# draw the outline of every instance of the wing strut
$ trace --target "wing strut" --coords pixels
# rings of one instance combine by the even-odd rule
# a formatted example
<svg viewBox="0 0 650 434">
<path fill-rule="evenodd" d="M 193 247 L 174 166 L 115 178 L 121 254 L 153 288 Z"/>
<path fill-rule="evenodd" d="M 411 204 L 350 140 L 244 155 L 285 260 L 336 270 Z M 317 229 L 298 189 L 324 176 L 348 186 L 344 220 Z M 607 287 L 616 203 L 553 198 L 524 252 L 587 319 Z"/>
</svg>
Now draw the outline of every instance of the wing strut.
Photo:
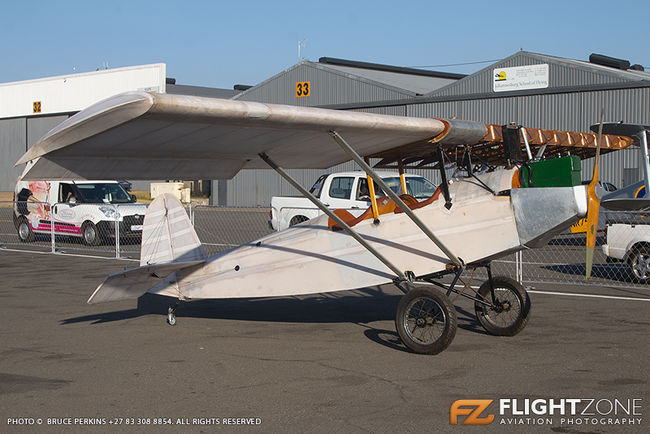
<svg viewBox="0 0 650 434">
<path fill-rule="evenodd" d="M 397 275 L 400 280 L 404 281 L 408 280 L 404 273 L 397 268 L 397 267 L 374 248 L 367 243 L 360 235 L 322 203 L 322 202 L 304 188 L 292 177 L 285 170 L 280 167 L 265 153 L 260 153 L 259 156 L 264 161 L 302 194 L 327 215 L 372 254 Z"/>
<path fill-rule="evenodd" d="M 383 180 L 363 159 L 336 131 L 330 131 L 329 133 L 342 149 L 346 151 L 350 157 L 362 167 L 362 168 L 402 210 L 422 231 L 426 235 L 434 242 L 451 261 L 454 264 L 459 268 L 463 267 L 461 260 L 450 251 L 433 233 L 413 212 L 390 187 L 387 186 Z"/>
</svg>

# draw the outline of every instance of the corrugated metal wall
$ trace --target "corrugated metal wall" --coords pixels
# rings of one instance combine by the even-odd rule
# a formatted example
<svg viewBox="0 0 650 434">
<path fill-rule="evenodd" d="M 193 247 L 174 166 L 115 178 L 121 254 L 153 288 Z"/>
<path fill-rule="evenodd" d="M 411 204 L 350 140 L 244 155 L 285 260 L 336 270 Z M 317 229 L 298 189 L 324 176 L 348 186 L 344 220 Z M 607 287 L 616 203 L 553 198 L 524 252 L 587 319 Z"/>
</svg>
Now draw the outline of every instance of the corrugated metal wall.
<svg viewBox="0 0 650 434">
<path fill-rule="evenodd" d="M 13 191 L 16 179 L 22 173 L 23 167 L 14 168 L 13 165 L 27 149 L 26 140 L 26 118 L 17 118 L 15 119 L 6 119 L 0 120 L 0 160 L 3 166 L 0 172 L 0 191 Z"/>
<path fill-rule="evenodd" d="M 64 115 L 62 116 L 54 116 L 31 118 L 22 117 L 18 118 L 0 120 L 0 163 L 2 166 L 0 172 L 0 191 L 9 192 L 14 191 L 14 187 L 17 177 L 24 171 L 24 166 L 16 168 L 12 165 L 23 155 L 27 148 L 35 143 L 46 133 L 69 116 Z"/>
<path fill-rule="evenodd" d="M 439 90 L 430 93 L 431 96 L 441 96 L 464 95 L 493 92 L 493 69 L 549 63 L 549 82 L 551 87 L 581 86 L 594 84 L 608 84 L 626 81 L 623 70 L 619 72 L 610 68 L 599 69 L 600 67 L 593 65 L 585 65 L 580 62 L 525 52 L 519 52 L 501 61 L 487 67 L 480 71 Z"/>
<path fill-rule="evenodd" d="M 650 124 L 650 88 L 630 89 L 523 96 L 457 101 L 366 109 L 362 111 L 385 114 L 424 117 L 454 117 L 488 123 L 503 124 L 512 122 L 531 127 L 589 132 L 589 126 L 598 122 L 601 107 L 605 107 L 605 120 L 611 122 L 622 120 L 633 123 Z M 272 195 L 296 195 L 296 191 L 273 172 L 255 174 L 256 171 L 243 171 L 232 180 L 228 181 L 228 204 L 240 206 L 267 206 Z M 640 172 L 625 169 L 638 169 L 638 149 L 633 149 L 604 155 L 601 171 L 601 178 L 619 187 L 633 183 L 641 177 Z M 306 171 L 291 171 L 304 186 L 310 186 L 323 171 L 314 170 Z M 589 179 L 593 170 L 593 159 L 583 161 L 583 179 Z M 328 169 L 329 173 L 346 170 L 359 170 L 352 162 Z M 436 183 L 440 182 L 437 172 L 429 170 L 413 172 L 427 177 Z"/>
<path fill-rule="evenodd" d="M 403 98 L 411 95 L 406 92 L 401 92 L 397 89 L 391 89 L 358 79 L 348 74 L 334 72 L 310 63 L 301 63 L 263 83 L 233 98 L 248 101 L 252 101 L 303 106 L 315 106 L 365 101 L 373 101 Z M 310 81 L 310 95 L 306 97 L 296 97 L 296 83 Z"/>
</svg>

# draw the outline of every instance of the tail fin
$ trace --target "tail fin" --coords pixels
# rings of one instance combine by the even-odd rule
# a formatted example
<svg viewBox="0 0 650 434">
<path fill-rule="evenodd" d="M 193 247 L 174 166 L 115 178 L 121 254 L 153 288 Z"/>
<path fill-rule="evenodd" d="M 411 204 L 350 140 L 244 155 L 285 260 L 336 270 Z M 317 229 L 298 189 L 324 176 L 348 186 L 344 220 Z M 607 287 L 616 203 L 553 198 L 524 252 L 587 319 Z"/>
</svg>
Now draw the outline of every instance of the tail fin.
<svg viewBox="0 0 650 434">
<path fill-rule="evenodd" d="M 145 215 L 142 238 L 140 266 L 181 262 L 203 261 L 206 259 L 206 254 L 183 206 L 177 198 L 170 194 L 164 194 L 156 198 L 149 206 Z"/>
</svg>

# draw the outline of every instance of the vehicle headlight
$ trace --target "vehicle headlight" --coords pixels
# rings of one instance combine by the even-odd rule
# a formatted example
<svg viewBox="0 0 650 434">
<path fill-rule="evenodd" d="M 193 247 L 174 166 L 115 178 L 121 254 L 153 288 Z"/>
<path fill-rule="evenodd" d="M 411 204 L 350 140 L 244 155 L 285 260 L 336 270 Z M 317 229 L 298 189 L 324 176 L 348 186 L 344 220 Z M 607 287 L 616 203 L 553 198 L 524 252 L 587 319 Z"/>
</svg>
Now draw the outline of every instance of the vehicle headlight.
<svg viewBox="0 0 650 434">
<path fill-rule="evenodd" d="M 99 209 L 107 218 L 115 220 L 115 219 L 119 218 L 119 214 L 114 208 L 106 206 L 100 206 Z"/>
</svg>

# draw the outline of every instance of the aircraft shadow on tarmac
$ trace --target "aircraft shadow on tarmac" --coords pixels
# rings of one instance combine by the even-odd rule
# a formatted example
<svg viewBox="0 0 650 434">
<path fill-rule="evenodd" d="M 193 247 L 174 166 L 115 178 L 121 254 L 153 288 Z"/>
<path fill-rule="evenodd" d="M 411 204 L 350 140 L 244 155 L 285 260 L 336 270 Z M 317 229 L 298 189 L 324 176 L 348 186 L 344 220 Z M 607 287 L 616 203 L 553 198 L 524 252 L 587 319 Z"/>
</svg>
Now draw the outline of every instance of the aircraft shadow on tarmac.
<svg viewBox="0 0 650 434">
<path fill-rule="evenodd" d="M 356 290 L 354 295 L 335 296 L 329 295 L 318 295 L 300 298 L 295 297 L 246 299 L 217 299 L 203 300 L 181 303 L 176 312 L 177 318 L 206 318 L 261 322 L 314 323 L 353 323 L 366 327 L 364 334 L 368 339 L 395 350 L 406 351 L 396 331 L 375 328 L 371 324 L 377 321 L 394 321 L 396 311 L 401 295 L 379 293 L 374 289 Z M 145 294 L 138 299 L 136 308 L 68 318 L 61 321 L 61 325 L 86 322 L 97 324 L 125 320 L 152 314 L 161 315 L 161 327 L 168 327 L 163 323 L 167 309 L 173 302 L 172 298 L 149 294 Z M 478 333 L 486 334 L 476 319 L 475 314 L 456 305 L 458 328 Z"/>
</svg>

